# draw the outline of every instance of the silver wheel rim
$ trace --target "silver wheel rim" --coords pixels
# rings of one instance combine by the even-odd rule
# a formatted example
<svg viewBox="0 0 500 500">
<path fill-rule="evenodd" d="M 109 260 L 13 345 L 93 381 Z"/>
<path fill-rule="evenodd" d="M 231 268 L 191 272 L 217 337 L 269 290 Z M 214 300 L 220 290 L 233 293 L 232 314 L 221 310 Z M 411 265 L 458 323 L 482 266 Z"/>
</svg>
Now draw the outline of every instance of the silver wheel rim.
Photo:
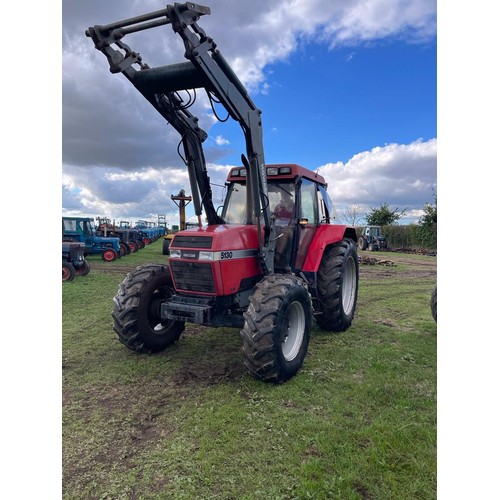
<svg viewBox="0 0 500 500">
<path fill-rule="evenodd" d="M 284 334 L 283 332 L 281 347 L 284 358 L 288 361 L 292 361 L 298 354 L 303 343 L 305 328 L 305 312 L 300 302 L 296 301 L 290 304 L 286 312 L 285 319 L 286 324 Z"/>
<path fill-rule="evenodd" d="M 356 268 L 354 259 L 350 256 L 346 263 L 344 275 L 342 285 L 342 304 L 344 312 L 347 316 L 351 313 L 354 305 L 356 289 Z"/>
</svg>

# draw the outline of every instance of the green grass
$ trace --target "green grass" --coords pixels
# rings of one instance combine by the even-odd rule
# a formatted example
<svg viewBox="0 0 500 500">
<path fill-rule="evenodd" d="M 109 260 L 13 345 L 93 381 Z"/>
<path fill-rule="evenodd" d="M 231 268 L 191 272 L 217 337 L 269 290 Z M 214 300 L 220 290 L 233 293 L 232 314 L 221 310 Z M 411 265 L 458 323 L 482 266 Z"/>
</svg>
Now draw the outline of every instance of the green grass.
<svg viewBox="0 0 500 500">
<path fill-rule="evenodd" d="M 112 329 L 112 299 L 126 273 L 109 272 L 98 256 L 88 259 L 95 264 L 89 275 L 63 284 L 63 495 L 65 499 L 102 498 L 304 499 L 427 499 L 436 497 L 436 325 L 430 313 L 429 298 L 436 279 L 435 258 L 381 253 L 370 256 L 395 260 L 396 267 L 362 265 L 356 318 L 351 328 L 341 334 L 327 334 L 315 328 L 303 369 L 287 383 L 276 386 L 255 381 L 243 371 L 238 329 L 212 329 L 188 325 L 179 342 L 164 352 L 153 356 L 138 355 L 121 345 Z M 160 240 L 137 253 L 123 258 L 112 266 L 134 266 L 144 262 L 164 262 Z"/>
</svg>

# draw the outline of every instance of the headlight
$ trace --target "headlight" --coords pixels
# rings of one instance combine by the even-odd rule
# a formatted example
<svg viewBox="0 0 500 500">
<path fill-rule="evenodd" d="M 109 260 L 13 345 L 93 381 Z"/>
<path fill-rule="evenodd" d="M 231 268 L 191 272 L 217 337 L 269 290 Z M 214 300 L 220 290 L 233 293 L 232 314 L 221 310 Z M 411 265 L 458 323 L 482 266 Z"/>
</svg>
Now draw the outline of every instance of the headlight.
<svg viewBox="0 0 500 500">
<path fill-rule="evenodd" d="M 180 250 L 170 250 L 170 258 L 179 258 L 181 257 L 181 253 Z"/>
<path fill-rule="evenodd" d="M 199 254 L 199 260 L 205 260 L 212 261 L 214 257 L 214 256 L 213 252 L 204 251 L 200 251 Z"/>
</svg>

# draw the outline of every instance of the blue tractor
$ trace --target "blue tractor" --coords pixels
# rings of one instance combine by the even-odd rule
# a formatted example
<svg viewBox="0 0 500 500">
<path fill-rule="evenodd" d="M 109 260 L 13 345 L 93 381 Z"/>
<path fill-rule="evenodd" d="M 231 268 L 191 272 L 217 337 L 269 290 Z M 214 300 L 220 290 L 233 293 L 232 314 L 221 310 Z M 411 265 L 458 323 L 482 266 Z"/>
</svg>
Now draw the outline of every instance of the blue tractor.
<svg viewBox="0 0 500 500">
<path fill-rule="evenodd" d="M 134 228 L 142 232 L 143 236 L 143 242 L 148 245 L 157 240 L 159 236 L 156 230 L 152 227 L 148 221 L 142 220 L 138 220 Z"/>
<path fill-rule="evenodd" d="M 103 261 L 113 261 L 120 257 L 120 239 L 117 237 L 107 237 L 97 236 L 95 230 L 92 226 L 93 218 L 73 217 L 62 217 L 63 233 L 63 241 L 68 242 L 80 242 L 85 244 L 84 255 L 101 254 Z"/>
<path fill-rule="evenodd" d="M 84 257 L 85 244 L 77 242 L 70 242 L 62 241 L 62 281 L 72 281 L 77 275 L 84 276 L 90 272 L 90 265 Z"/>
</svg>

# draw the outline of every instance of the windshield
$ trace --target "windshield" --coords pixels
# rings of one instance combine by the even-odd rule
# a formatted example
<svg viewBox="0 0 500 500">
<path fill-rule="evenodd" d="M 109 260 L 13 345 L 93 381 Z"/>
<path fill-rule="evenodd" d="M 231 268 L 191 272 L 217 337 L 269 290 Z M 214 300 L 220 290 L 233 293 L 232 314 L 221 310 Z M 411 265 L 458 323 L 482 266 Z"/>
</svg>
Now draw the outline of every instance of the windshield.
<svg viewBox="0 0 500 500">
<path fill-rule="evenodd" d="M 246 185 L 235 183 L 231 185 L 228 191 L 222 216 L 225 222 L 229 224 L 245 224 L 246 204 Z"/>
<path fill-rule="evenodd" d="M 286 225 L 291 219 L 295 217 L 295 186 L 292 180 L 288 182 L 282 182 L 268 183 L 268 191 L 269 207 L 272 215 L 276 216 L 276 223 L 279 225 Z M 222 216 L 227 224 L 245 224 L 246 204 L 246 184 L 233 183 L 230 187 L 225 202 L 224 210 Z"/>
</svg>

